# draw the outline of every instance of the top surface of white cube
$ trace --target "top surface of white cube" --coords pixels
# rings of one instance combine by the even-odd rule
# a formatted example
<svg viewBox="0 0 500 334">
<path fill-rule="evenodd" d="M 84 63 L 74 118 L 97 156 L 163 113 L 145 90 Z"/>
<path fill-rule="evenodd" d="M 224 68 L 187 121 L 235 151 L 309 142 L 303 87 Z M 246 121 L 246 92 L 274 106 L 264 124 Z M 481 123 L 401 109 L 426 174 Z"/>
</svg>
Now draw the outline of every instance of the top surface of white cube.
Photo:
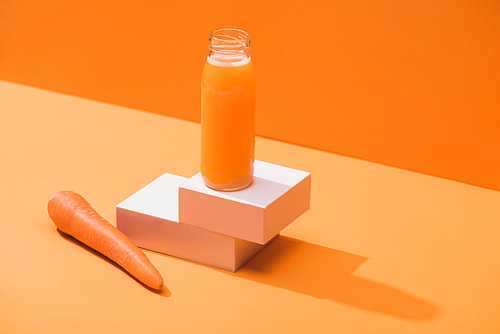
<svg viewBox="0 0 500 334">
<path fill-rule="evenodd" d="M 164 174 L 154 181 L 138 191 L 134 194 L 117 205 L 117 207 L 153 216 L 170 221 L 178 222 L 178 186 L 187 180 L 187 178 L 170 174 Z"/>
<path fill-rule="evenodd" d="M 255 161 L 254 170 L 254 178 L 252 184 L 247 188 L 242 190 L 230 192 L 218 191 L 208 188 L 203 182 L 200 172 L 182 184 L 181 187 L 187 189 L 226 199 L 264 208 L 272 203 L 290 189 L 309 175 L 310 173 L 268 163 L 260 161 Z"/>
</svg>

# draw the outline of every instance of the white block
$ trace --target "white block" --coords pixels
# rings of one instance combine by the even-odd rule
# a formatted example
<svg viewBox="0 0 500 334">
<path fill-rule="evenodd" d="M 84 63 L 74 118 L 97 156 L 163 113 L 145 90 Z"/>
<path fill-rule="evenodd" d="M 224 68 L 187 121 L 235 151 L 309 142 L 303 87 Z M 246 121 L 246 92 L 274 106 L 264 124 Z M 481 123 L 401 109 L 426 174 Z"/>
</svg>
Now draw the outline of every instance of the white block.
<svg viewBox="0 0 500 334">
<path fill-rule="evenodd" d="M 178 186 L 188 179 L 175 175 L 165 174 L 160 177 L 116 206 L 116 220 L 117 228 L 127 235 L 134 243 L 140 247 L 226 270 L 235 271 L 266 246 L 213 232 L 197 227 L 180 223 L 178 217 Z"/>
<path fill-rule="evenodd" d="M 179 186 L 179 218 L 184 223 L 230 236 L 261 244 L 265 244 L 280 232 L 294 220 L 309 209 L 310 201 L 311 173 L 297 170 L 255 160 L 254 180 L 248 188 L 239 191 L 229 192 L 224 192 L 213 190 L 205 186 L 199 173 Z"/>
</svg>

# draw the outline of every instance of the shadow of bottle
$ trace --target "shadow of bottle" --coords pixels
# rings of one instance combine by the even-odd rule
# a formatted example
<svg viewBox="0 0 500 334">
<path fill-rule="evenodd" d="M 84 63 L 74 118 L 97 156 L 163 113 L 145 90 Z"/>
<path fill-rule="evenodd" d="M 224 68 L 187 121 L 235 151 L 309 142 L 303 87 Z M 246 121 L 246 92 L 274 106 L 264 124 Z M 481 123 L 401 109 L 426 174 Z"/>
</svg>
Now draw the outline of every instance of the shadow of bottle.
<svg viewBox="0 0 500 334">
<path fill-rule="evenodd" d="M 233 275 L 243 278 L 319 298 L 329 299 L 338 302 L 360 309 L 417 321 L 431 320 L 439 315 L 439 308 L 432 303 L 412 295 L 390 285 L 360 277 L 353 274 L 356 269 L 368 259 L 365 257 L 309 243 L 289 237 L 280 236 Z"/>
</svg>

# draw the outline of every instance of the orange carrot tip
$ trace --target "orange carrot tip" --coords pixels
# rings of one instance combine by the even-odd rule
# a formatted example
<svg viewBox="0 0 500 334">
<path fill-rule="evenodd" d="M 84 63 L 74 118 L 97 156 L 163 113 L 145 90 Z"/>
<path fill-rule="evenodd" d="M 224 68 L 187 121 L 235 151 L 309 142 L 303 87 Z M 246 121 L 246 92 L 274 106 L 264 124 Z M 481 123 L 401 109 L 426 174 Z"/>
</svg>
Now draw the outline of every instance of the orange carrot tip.
<svg viewBox="0 0 500 334">
<path fill-rule="evenodd" d="M 50 199 L 48 203 L 48 214 L 57 227 L 62 231 L 109 258 L 115 262 L 140 281 L 153 289 L 160 290 L 163 286 L 163 279 L 160 273 L 152 264 L 142 250 L 135 245 L 127 236 L 98 214 L 82 196 L 72 191 L 61 191 L 54 194 Z"/>
</svg>

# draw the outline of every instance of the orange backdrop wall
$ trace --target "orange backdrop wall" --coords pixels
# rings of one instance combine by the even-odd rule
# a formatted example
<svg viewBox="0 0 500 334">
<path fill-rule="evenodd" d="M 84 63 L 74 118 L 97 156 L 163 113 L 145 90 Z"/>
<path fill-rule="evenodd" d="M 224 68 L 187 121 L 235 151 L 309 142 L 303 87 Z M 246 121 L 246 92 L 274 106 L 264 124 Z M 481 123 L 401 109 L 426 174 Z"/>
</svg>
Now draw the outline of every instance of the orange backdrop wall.
<svg viewBox="0 0 500 334">
<path fill-rule="evenodd" d="M 207 51 L 207 37 L 212 30 L 223 27 L 239 27 L 250 32 L 258 80 L 257 131 L 260 135 L 389 165 L 500 190 L 500 3 L 495 0 L 347 1 L 225 1 L 145 1 L 1 0 L 0 5 L 0 79 L 12 81 L 199 122 L 200 78 Z"/>
</svg>

